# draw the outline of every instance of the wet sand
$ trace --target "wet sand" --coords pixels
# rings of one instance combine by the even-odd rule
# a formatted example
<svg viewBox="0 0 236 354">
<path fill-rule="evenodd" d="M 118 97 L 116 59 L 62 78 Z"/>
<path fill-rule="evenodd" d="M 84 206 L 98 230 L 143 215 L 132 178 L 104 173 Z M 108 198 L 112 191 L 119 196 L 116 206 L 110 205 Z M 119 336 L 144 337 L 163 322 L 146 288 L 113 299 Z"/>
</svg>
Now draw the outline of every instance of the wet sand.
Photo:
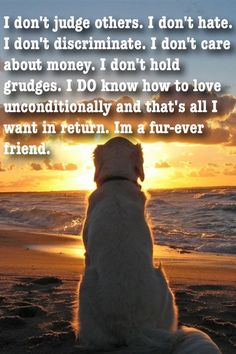
<svg viewBox="0 0 236 354">
<path fill-rule="evenodd" d="M 78 282 L 83 272 L 83 255 L 84 251 L 80 237 L 74 237 L 59 235 L 49 235 L 25 231 L 1 229 L 0 234 L 0 340 L 1 353 L 53 353 L 86 353 L 75 346 L 74 335 L 71 324 L 73 308 L 73 303 Z M 154 255 L 156 266 L 161 261 L 174 291 L 179 309 L 179 318 L 180 324 L 197 327 L 208 333 L 221 349 L 224 354 L 233 354 L 235 350 L 235 332 L 236 326 L 233 322 L 236 317 L 235 302 L 236 266 L 235 257 L 229 256 L 187 252 L 180 250 L 155 246 Z"/>
</svg>

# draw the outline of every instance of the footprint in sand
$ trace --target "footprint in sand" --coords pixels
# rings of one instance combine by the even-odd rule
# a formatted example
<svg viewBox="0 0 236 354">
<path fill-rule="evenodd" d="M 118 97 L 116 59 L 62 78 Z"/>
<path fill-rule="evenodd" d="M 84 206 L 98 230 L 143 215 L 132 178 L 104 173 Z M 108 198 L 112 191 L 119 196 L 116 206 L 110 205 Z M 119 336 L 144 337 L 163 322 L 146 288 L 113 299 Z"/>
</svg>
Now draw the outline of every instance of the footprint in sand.
<svg viewBox="0 0 236 354">
<path fill-rule="evenodd" d="M 49 277 L 31 278 L 21 278 L 21 282 L 20 283 L 16 283 L 13 287 L 29 290 L 29 288 L 35 288 L 36 286 L 53 286 L 51 287 L 57 286 L 62 284 L 63 282 L 62 280 L 56 277 L 50 276 Z M 40 287 L 36 287 L 38 288 Z"/>
<path fill-rule="evenodd" d="M 38 305 L 34 305 L 30 304 L 31 305 L 21 306 L 17 306 L 11 309 L 10 312 L 14 315 L 15 315 L 19 316 L 23 318 L 27 318 L 32 317 L 39 316 L 47 314 L 47 311 L 42 307 Z"/>
</svg>

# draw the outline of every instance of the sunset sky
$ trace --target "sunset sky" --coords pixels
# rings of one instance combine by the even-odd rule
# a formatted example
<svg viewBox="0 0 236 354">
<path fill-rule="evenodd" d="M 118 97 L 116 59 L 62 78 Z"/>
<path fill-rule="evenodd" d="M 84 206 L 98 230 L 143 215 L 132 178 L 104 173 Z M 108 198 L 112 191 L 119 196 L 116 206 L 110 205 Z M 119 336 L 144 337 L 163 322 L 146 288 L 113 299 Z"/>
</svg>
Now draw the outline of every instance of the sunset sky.
<svg viewBox="0 0 236 354">
<path fill-rule="evenodd" d="M 161 122 L 199 123 L 204 122 L 208 132 L 203 136 L 172 136 L 168 137 L 158 136 L 136 135 L 131 139 L 143 145 L 145 175 L 144 188 L 169 188 L 236 185 L 236 84 L 235 75 L 236 69 L 235 40 L 236 17 L 236 2 L 232 0 L 224 1 L 215 0 L 205 1 L 188 0 L 172 1 L 150 1 L 107 0 L 98 1 L 89 1 L 59 0 L 55 1 L 3 0 L 1 4 L 1 28 L 3 15 L 13 16 L 36 17 L 42 15 L 51 17 L 56 15 L 66 17 L 73 15 L 92 18 L 111 15 L 117 18 L 138 18 L 145 23 L 147 16 L 152 15 L 158 18 L 164 15 L 170 17 L 181 18 L 186 15 L 196 18 L 200 15 L 209 18 L 220 17 L 229 19 L 233 26 L 233 31 L 202 31 L 195 35 L 198 39 L 208 38 L 231 39 L 234 49 L 227 53 L 216 53 L 191 52 L 187 54 L 167 53 L 156 54 L 157 59 L 179 56 L 185 68 L 181 74 L 144 74 L 147 79 L 173 81 L 177 79 L 191 83 L 194 78 L 206 81 L 220 81 L 225 89 L 216 96 L 219 106 L 218 113 L 201 116 L 178 115 L 161 117 L 156 115 L 132 116 L 128 118 L 133 122 L 150 122 L 157 119 Z M 50 156 L 37 158 L 9 157 L 3 154 L 3 144 L 7 141 L 16 142 L 20 138 L 5 136 L 1 125 L 11 120 L 0 106 L 0 191 L 33 191 L 89 189 L 94 188 L 93 177 L 94 172 L 92 154 L 97 144 L 103 144 L 109 137 L 99 135 L 83 138 L 79 136 L 41 136 L 22 138 L 24 142 L 38 143 L 44 140 L 52 152 Z M 191 92 L 187 95 L 180 95 L 172 92 L 167 95 L 139 95 L 121 98 L 122 95 L 103 96 L 104 100 L 111 101 L 113 105 L 120 101 L 140 99 L 142 102 L 155 96 L 157 102 L 178 98 L 187 103 L 199 99 L 198 95 Z M 0 49 L 0 76 L 1 85 L 11 77 L 3 71 L 3 63 L 11 57 L 17 57 L 22 60 L 22 56 L 14 52 L 10 54 Z M 80 117 L 75 118 L 103 122 L 110 127 L 116 116 L 110 115 L 110 120 L 96 116 Z M 91 101 L 97 94 L 78 97 L 74 94 L 60 97 L 76 101 L 83 100 Z M 17 117 L 17 122 L 43 121 L 41 116 L 22 116 Z M 110 72 L 109 77 L 117 80 L 135 78 L 131 75 L 118 75 Z M 66 120 L 72 122 L 68 117 L 53 116 L 53 122 L 58 124 Z M 16 101 L 33 100 L 32 96 L 18 95 Z M 29 73 L 15 75 L 15 80 L 31 78 Z M 146 33 L 135 32 L 129 34 L 145 40 Z M 42 73 L 43 80 L 53 80 L 53 74 Z M 0 91 L 0 104 L 9 101 Z M 160 35 L 165 36 L 169 35 L 177 38 L 181 34 L 169 32 Z M 212 93 L 200 96 L 208 102 L 212 97 Z M 94 61 L 98 60 L 98 53 L 90 55 Z M 63 82 L 65 76 L 61 74 L 57 81 Z M 122 116 L 118 118 L 125 123 L 126 117 Z M 108 53 L 108 57 L 114 57 L 118 54 Z M 57 98 L 52 96 L 46 96 L 45 100 Z M 1 42 L 5 33 L 1 29 Z M 66 60 L 66 55 L 56 58 Z M 139 79 L 143 79 L 143 74 L 137 74 Z M 34 99 L 42 102 L 42 96 Z M 12 33 L 16 38 L 20 33 Z M 46 52 L 44 59 L 48 56 Z"/>
</svg>

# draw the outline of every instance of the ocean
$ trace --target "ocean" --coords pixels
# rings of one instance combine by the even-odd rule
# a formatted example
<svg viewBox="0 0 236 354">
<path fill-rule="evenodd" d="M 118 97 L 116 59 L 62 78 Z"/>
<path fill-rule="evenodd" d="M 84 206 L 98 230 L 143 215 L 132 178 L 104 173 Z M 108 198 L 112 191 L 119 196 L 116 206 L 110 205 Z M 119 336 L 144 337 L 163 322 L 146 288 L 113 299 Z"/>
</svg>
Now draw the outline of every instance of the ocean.
<svg viewBox="0 0 236 354">
<path fill-rule="evenodd" d="M 184 251 L 195 251 L 225 254 L 236 254 L 236 187 L 228 187 L 226 188 L 215 188 L 160 190 L 149 191 L 149 197 L 147 205 L 147 212 L 152 224 L 154 242 L 161 245 L 166 245 Z M 77 191 L 70 192 L 10 193 L 0 193 L 0 227 L 32 230 L 41 232 L 74 235 L 80 237 L 86 210 L 86 199 L 89 192 Z"/>
</svg>

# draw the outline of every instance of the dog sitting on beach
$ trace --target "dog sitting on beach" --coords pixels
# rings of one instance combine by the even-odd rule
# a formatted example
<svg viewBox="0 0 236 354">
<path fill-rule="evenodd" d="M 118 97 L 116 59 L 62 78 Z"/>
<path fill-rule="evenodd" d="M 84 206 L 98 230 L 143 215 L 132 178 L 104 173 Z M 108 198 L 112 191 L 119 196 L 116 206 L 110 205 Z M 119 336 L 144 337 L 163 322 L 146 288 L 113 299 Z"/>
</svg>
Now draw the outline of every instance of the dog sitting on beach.
<svg viewBox="0 0 236 354">
<path fill-rule="evenodd" d="M 118 347 L 123 348 L 124 353 L 128 350 L 144 353 L 150 350 L 155 350 L 159 354 L 220 354 L 219 350 L 207 335 L 194 329 L 186 329 L 177 330 L 177 311 L 173 294 L 170 289 L 164 273 L 161 267 L 155 268 L 153 262 L 153 244 L 151 232 L 145 217 L 145 206 L 146 198 L 137 180 L 144 181 L 143 160 L 142 150 L 139 144 L 135 145 L 126 139 L 118 137 L 110 140 L 105 145 L 98 145 L 94 152 L 95 174 L 94 178 L 98 188 L 89 197 L 88 208 L 83 230 L 83 240 L 85 248 L 85 272 L 79 288 L 79 300 L 77 318 L 79 343 L 86 348 L 111 352 Z"/>
</svg>

